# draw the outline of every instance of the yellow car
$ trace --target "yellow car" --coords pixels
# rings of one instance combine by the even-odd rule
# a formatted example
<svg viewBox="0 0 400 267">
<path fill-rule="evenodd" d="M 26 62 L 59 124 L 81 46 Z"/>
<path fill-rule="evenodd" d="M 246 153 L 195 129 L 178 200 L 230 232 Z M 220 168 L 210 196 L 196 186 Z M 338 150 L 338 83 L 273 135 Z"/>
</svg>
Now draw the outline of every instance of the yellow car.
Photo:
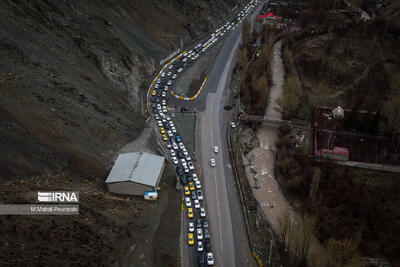
<svg viewBox="0 0 400 267">
<path fill-rule="evenodd" d="M 161 134 L 165 134 L 165 129 L 162 127 L 160 127 L 160 132 Z"/>
<path fill-rule="evenodd" d="M 168 141 L 168 137 L 164 134 L 162 136 L 163 141 Z"/>
<path fill-rule="evenodd" d="M 187 186 L 184 187 L 184 192 L 186 196 L 190 195 L 189 187 Z"/>
<path fill-rule="evenodd" d="M 195 190 L 195 186 L 194 186 L 193 182 L 189 182 L 189 188 L 191 191 Z"/>
<path fill-rule="evenodd" d="M 193 233 L 188 233 L 188 244 L 190 245 L 194 245 L 194 237 Z"/>
<path fill-rule="evenodd" d="M 188 218 L 193 218 L 194 214 L 193 216 L 193 208 L 188 208 Z"/>
<path fill-rule="evenodd" d="M 154 89 L 152 92 L 152 96 L 155 96 L 157 93 Z"/>
</svg>

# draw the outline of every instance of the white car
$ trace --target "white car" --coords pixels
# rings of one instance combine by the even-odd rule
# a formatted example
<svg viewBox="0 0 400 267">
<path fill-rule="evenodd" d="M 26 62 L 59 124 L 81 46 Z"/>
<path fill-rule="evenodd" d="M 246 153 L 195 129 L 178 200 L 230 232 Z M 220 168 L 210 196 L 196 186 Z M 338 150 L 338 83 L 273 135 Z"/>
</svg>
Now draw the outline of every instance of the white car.
<svg viewBox="0 0 400 267">
<path fill-rule="evenodd" d="M 162 92 L 162 97 L 165 98 L 166 96 L 166 92 Z"/>
<path fill-rule="evenodd" d="M 185 155 L 186 160 L 189 160 L 187 161 L 191 160 L 191 158 L 188 152 L 184 152 L 184 157 Z"/>
<path fill-rule="evenodd" d="M 214 260 L 213 253 L 209 252 L 211 253 L 207 253 L 207 263 L 209 266 L 214 265 Z"/>
<path fill-rule="evenodd" d="M 162 105 L 166 106 L 164 105 L 166 105 L 166 100 L 164 98 L 162 101 Z"/>
<path fill-rule="evenodd" d="M 161 75 L 161 77 L 165 77 L 165 72 L 162 72 Z"/>
<path fill-rule="evenodd" d="M 189 222 L 188 227 L 189 232 L 194 232 L 195 228 L 194 227 L 194 223 L 193 222 Z"/>
<path fill-rule="evenodd" d="M 177 75 L 178 74 L 173 74 L 172 77 L 172 79 L 176 79 Z"/>
<path fill-rule="evenodd" d="M 203 232 L 201 228 L 198 228 L 197 231 L 197 238 L 198 240 L 202 240 L 203 238 Z"/>
<path fill-rule="evenodd" d="M 203 195 L 201 190 L 197 190 L 197 194 L 198 200 L 203 200 Z"/>
<path fill-rule="evenodd" d="M 169 72 L 168 71 L 167 76 L 171 76 L 171 74 L 173 73 Z"/>
<path fill-rule="evenodd" d="M 171 85 L 172 83 L 172 81 L 170 79 L 167 83 L 167 85 Z"/>
<path fill-rule="evenodd" d="M 184 158 L 179 160 L 181 161 L 181 162 L 183 166 L 187 165 L 186 160 Z"/>
<path fill-rule="evenodd" d="M 176 154 L 175 150 L 171 149 L 170 152 L 170 153 L 172 157 L 176 156 Z"/>
<path fill-rule="evenodd" d="M 179 144 L 178 144 L 180 149 L 184 149 L 185 147 L 183 143 L 184 142 L 179 142 Z"/>
<path fill-rule="evenodd" d="M 194 170 L 194 166 L 192 162 L 190 160 L 187 165 L 188 165 L 189 170 L 192 171 Z"/>
<path fill-rule="evenodd" d="M 184 69 L 180 68 L 176 71 L 178 71 L 178 73 L 182 72 L 183 70 Z"/>
<path fill-rule="evenodd" d="M 153 87 L 156 89 L 160 88 L 159 87 L 159 84 L 157 84 Z"/>
<path fill-rule="evenodd" d="M 173 64 L 170 64 L 168 67 L 168 69 L 172 69 L 173 68 Z"/>
<path fill-rule="evenodd" d="M 195 181 L 196 190 L 197 189 L 201 189 L 201 185 L 200 181 L 196 180 L 198 181 Z"/>
<path fill-rule="evenodd" d="M 219 149 L 218 146 L 214 146 L 214 148 L 213 149 L 215 153 L 218 153 Z"/>
<path fill-rule="evenodd" d="M 204 207 L 201 207 L 200 210 L 200 215 L 203 219 L 206 215 Z"/>
<path fill-rule="evenodd" d="M 160 128 L 161 127 L 163 126 L 162 122 L 159 120 L 158 119 L 157 124 Z"/>
<path fill-rule="evenodd" d="M 158 84 L 162 81 L 160 79 L 157 79 L 156 83 Z"/>
<path fill-rule="evenodd" d="M 193 172 L 192 177 L 194 181 L 198 181 L 198 177 L 196 173 L 194 173 Z"/>
<path fill-rule="evenodd" d="M 202 252 L 204 250 L 202 241 L 198 241 L 197 250 L 198 252 Z"/>
<path fill-rule="evenodd" d="M 168 110 L 167 110 L 166 106 L 163 106 L 163 109 L 162 109 L 164 113 L 167 113 Z"/>
<path fill-rule="evenodd" d="M 178 145 L 174 142 L 172 144 L 173 149 L 177 150 L 178 149 Z"/>
<path fill-rule="evenodd" d="M 186 164 L 185 166 L 182 167 L 184 167 L 184 171 L 185 173 L 189 173 L 190 171 L 188 167 L 187 166 Z"/>
<path fill-rule="evenodd" d="M 165 118 L 167 121 L 171 121 L 171 120 L 170 116 L 166 116 Z"/>
<path fill-rule="evenodd" d="M 182 62 L 186 62 L 187 60 L 186 56 L 185 58 L 183 58 Z"/>
<path fill-rule="evenodd" d="M 168 86 L 164 86 L 164 91 L 168 91 Z"/>
<path fill-rule="evenodd" d="M 191 207 L 192 205 L 191 206 L 191 201 L 190 197 L 185 197 L 185 203 L 186 207 Z"/>
<path fill-rule="evenodd" d="M 199 209 L 200 207 L 200 203 L 198 199 L 195 199 L 194 201 L 194 205 L 196 209 Z"/>
<path fill-rule="evenodd" d="M 215 167 L 216 166 L 216 162 L 214 158 L 211 158 L 210 163 L 211 167 Z"/>
<path fill-rule="evenodd" d="M 171 130 L 174 134 L 175 133 L 177 132 L 176 128 L 173 126 L 172 125 Z"/>
<path fill-rule="evenodd" d="M 169 137 L 173 137 L 173 134 L 171 130 L 168 130 L 167 133 Z"/>
<path fill-rule="evenodd" d="M 174 156 L 173 155 L 172 160 L 174 165 L 177 165 L 179 163 L 178 159 Z"/>
</svg>

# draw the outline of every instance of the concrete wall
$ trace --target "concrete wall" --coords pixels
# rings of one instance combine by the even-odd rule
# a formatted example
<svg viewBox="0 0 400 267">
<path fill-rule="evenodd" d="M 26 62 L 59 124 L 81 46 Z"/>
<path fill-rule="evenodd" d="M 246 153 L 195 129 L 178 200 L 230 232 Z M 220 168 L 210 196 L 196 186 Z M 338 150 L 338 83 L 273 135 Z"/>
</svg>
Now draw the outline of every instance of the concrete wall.
<svg viewBox="0 0 400 267">
<path fill-rule="evenodd" d="M 108 183 L 107 185 L 109 193 L 110 192 L 120 194 L 134 195 L 143 196 L 145 191 L 153 191 L 154 189 L 153 187 L 140 184 L 132 182 L 118 182 L 114 183 Z"/>
</svg>

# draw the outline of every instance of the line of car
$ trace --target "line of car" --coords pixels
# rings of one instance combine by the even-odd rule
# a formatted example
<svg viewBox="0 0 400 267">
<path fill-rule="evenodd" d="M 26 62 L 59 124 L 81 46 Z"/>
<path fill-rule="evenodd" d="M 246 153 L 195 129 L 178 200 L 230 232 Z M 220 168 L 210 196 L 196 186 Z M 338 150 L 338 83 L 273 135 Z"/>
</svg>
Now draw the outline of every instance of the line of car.
<svg viewBox="0 0 400 267">
<path fill-rule="evenodd" d="M 226 23 L 217 29 L 206 42 L 197 44 L 192 50 L 185 51 L 179 55 L 177 59 L 170 62 L 164 67 L 155 83 L 151 92 L 151 106 L 153 115 L 159 128 L 162 139 L 165 143 L 170 155 L 172 163 L 176 166 L 176 171 L 183 189 L 185 205 L 187 209 L 187 214 L 188 218 L 195 220 L 195 214 L 198 213 L 199 217 L 196 224 L 191 220 L 188 223 L 188 244 L 192 247 L 195 243 L 195 236 L 197 240 L 198 261 L 200 266 L 209 265 L 214 265 L 214 257 L 211 251 L 210 236 L 208 222 L 206 218 L 206 212 L 203 203 L 204 197 L 202 191 L 202 186 L 198 176 L 195 172 L 195 168 L 190 155 L 184 144 L 182 139 L 169 115 L 166 100 L 167 92 L 173 85 L 178 75 L 199 57 L 203 53 L 213 45 L 229 31 L 235 29 L 238 25 L 256 4 L 258 0 L 251 0 L 233 21 Z M 212 167 L 216 166 L 215 158 L 211 158 L 210 163 Z M 214 153 L 218 153 L 218 146 L 212 147 Z"/>
</svg>

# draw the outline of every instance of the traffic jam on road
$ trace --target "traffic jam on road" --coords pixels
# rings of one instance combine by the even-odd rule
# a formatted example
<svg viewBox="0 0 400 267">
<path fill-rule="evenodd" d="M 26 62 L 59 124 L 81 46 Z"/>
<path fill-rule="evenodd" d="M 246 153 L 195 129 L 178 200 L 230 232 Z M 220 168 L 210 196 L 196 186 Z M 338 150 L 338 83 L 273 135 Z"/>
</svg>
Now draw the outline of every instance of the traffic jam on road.
<svg viewBox="0 0 400 267">
<path fill-rule="evenodd" d="M 253 0 L 245 6 L 232 21 L 226 23 L 215 30 L 207 41 L 198 44 L 190 50 L 181 53 L 163 67 L 160 72 L 153 81 L 148 91 L 148 98 L 147 106 L 150 112 L 152 112 L 160 133 L 166 147 L 169 152 L 169 156 L 173 164 L 176 165 L 176 171 L 183 189 L 183 200 L 185 204 L 188 221 L 187 230 L 188 230 L 187 239 L 188 245 L 195 247 L 198 253 L 198 261 L 200 266 L 213 265 L 215 260 L 211 249 L 209 225 L 207 220 L 205 207 L 203 203 L 204 199 L 201 183 L 197 174 L 189 152 L 185 146 L 181 136 L 177 130 L 170 116 L 166 101 L 167 97 L 167 92 L 171 92 L 176 80 L 178 76 L 219 40 L 220 40 L 239 25 L 259 1 Z M 216 165 L 216 161 L 212 158 L 210 161 L 211 168 Z M 211 148 L 216 154 L 218 151 L 218 146 Z"/>
</svg>

